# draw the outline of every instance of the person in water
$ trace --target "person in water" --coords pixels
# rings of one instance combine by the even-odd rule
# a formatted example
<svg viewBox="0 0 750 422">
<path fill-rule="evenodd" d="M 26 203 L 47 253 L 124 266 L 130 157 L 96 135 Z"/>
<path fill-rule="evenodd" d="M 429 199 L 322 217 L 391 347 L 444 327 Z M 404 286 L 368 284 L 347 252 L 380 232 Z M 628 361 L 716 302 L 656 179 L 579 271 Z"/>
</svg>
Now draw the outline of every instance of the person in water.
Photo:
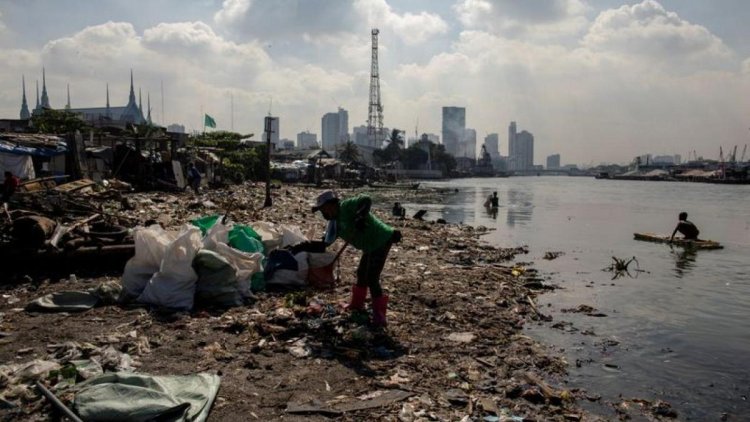
<svg viewBox="0 0 750 422">
<path fill-rule="evenodd" d="M 488 196 L 484 204 L 485 207 L 490 208 L 498 208 L 499 206 L 499 199 L 497 195 L 497 192 L 493 192 L 493 194 Z"/>
<path fill-rule="evenodd" d="M 681 212 L 678 217 L 679 221 L 670 238 L 670 244 L 674 239 L 675 234 L 679 231 L 683 235 L 685 240 L 698 240 L 699 230 L 695 224 L 687 220 L 688 214 L 685 212 Z"/>
</svg>

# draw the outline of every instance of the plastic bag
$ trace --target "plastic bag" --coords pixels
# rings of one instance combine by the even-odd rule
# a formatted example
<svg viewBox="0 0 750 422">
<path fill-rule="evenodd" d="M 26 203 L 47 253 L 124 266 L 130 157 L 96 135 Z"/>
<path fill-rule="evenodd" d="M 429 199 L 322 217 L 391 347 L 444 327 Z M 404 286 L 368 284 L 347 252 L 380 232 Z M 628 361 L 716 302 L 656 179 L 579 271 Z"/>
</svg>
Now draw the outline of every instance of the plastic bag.
<svg viewBox="0 0 750 422">
<path fill-rule="evenodd" d="M 239 225 L 234 225 L 228 235 L 228 244 L 234 248 L 245 252 L 256 253 L 254 252 L 265 253 L 265 248 L 261 240 L 262 239 L 260 235 L 251 228 L 253 227 L 237 224 Z"/>
<path fill-rule="evenodd" d="M 237 279 L 237 271 L 224 257 L 215 252 L 203 249 L 199 251 L 193 261 L 193 267 L 198 275 L 195 298 L 196 302 L 206 305 L 221 306 L 225 307 L 238 306 L 243 305 L 243 297 L 240 291 Z"/>
<path fill-rule="evenodd" d="M 334 274 L 336 255 L 329 252 L 323 253 L 308 253 L 308 263 L 309 267 L 307 275 L 307 283 L 314 288 L 324 290 L 333 288 L 335 286 L 336 278 Z"/>
<path fill-rule="evenodd" d="M 267 222 L 260 221 L 250 224 L 256 233 L 260 235 L 265 249 L 266 254 L 282 246 L 283 237 L 282 233 L 275 224 Z"/>
<path fill-rule="evenodd" d="M 200 230 L 193 226 L 185 226 L 175 240 L 170 244 L 165 253 L 158 273 L 154 274 L 138 298 L 139 302 L 179 309 L 190 310 L 193 306 L 197 275 L 192 266 L 192 262 L 198 251 L 202 246 Z"/>
<path fill-rule="evenodd" d="M 308 263 L 308 254 L 305 252 L 300 252 L 294 255 L 287 251 L 278 251 L 276 258 L 286 261 L 291 259 L 294 265 L 289 265 L 285 264 L 277 265 L 274 269 L 266 271 L 266 284 L 271 285 L 294 287 L 301 287 L 307 285 Z M 275 257 L 273 255 L 269 257 L 269 266 L 274 265 L 273 261 Z M 281 256 L 288 254 L 291 256 Z"/>
<path fill-rule="evenodd" d="M 281 225 L 280 229 L 282 233 L 282 241 L 281 248 L 309 241 L 298 226 Z"/>
<path fill-rule="evenodd" d="M 216 223 L 219 219 L 221 215 L 215 214 L 217 215 L 211 215 L 202 217 L 191 221 L 191 225 L 192 224 L 200 229 L 202 235 L 206 235 L 206 234 Z"/>
<path fill-rule="evenodd" d="M 125 298 L 136 298 L 141 294 L 148 282 L 154 274 L 159 271 L 160 265 L 168 246 L 176 237 L 178 233 L 165 231 L 160 225 L 153 225 L 148 227 L 138 227 L 134 230 L 135 256 L 128 261 L 125 266 L 122 278 L 123 294 Z"/>
</svg>

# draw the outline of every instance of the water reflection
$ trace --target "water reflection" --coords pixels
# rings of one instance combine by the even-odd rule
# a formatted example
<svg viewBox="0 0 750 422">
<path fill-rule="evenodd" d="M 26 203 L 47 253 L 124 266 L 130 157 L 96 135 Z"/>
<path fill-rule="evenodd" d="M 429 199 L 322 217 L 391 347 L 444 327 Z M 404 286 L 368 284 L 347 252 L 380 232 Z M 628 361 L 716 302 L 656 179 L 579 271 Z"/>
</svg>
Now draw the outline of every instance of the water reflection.
<svg viewBox="0 0 750 422">
<path fill-rule="evenodd" d="M 697 254 L 695 250 L 691 248 L 681 249 L 676 249 L 672 247 L 671 253 L 675 258 L 675 266 L 674 271 L 677 277 L 681 278 L 685 276 L 690 273 L 695 266 L 696 258 Z"/>
<path fill-rule="evenodd" d="M 531 222 L 534 205 L 533 204 L 534 196 L 532 191 L 528 190 L 521 190 L 510 188 L 507 193 L 507 202 L 508 206 L 506 218 L 506 222 L 509 227 L 514 227 L 518 223 L 521 225 L 525 225 L 530 222 Z"/>
</svg>

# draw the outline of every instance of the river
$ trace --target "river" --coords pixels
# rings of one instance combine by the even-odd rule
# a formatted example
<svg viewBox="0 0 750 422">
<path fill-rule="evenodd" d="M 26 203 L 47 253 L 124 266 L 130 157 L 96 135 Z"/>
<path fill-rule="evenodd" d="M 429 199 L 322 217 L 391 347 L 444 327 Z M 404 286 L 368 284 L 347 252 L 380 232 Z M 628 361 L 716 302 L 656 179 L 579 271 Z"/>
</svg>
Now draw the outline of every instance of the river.
<svg viewBox="0 0 750 422">
<path fill-rule="evenodd" d="M 459 179 L 423 185 L 450 189 L 440 204 L 404 203 L 409 213 L 427 208 L 427 219 L 445 218 L 448 222 L 481 225 L 495 229 L 485 239 L 501 247 L 529 245 L 530 255 L 515 258 L 520 261 L 535 261 L 535 267 L 560 288 L 539 297 L 539 309 L 555 318 L 551 323 L 530 324 L 526 332 L 561 353 L 570 364 L 569 387 L 582 387 L 602 395 L 602 401 L 618 401 L 618 394 L 626 398 L 666 399 L 678 412 L 680 420 L 717 420 L 726 412 L 731 420 L 750 418 L 750 238 L 750 186 L 604 180 L 576 177 L 518 177 L 510 178 Z M 701 231 L 701 238 L 718 240 L 726 247 L 722 250 L 689 252 L 666 245 L 633 240 L 633 232 L 672 233 L 679 211 L 685 211 Z M 613 274 L 601 270 L 612 263 L 612 257 L 636 258 L 641 271 L 631 271 L 632 276 L 611 280 Z M 491 192 L 497 191 L 501 203 L 496 215 L 489 214 L 482 204 Z M 596 317 L 563 311 L 583 304 L 594 307 L 607 317 Z M 555 260 L 543 260 L 545 252 L 564 252 Z"/>
</svg>

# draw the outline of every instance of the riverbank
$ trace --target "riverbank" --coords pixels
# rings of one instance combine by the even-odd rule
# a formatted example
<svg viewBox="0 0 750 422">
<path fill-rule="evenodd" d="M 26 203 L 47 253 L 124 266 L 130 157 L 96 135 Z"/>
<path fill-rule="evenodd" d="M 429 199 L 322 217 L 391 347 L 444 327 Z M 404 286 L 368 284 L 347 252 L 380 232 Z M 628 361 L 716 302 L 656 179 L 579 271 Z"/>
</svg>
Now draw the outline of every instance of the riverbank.
<svg viewBox="0 0 750 422">
<path fill-rule="evenodd" d="M 98 348 L 110 346 L 133 357 L 135 372 L 158 375 L 185 375 L 203 371 L 221 376 L 221 386 L 208 420 L 326 420 L 333 417 L 343 420 L 506 420 L 512 416 L 529 420 L 600 420 L 581 409 L 580 403 L 599 400 L 595 393 L 565 388 L 566 361 L 520 332 L 527 322 L 547 319 L 537 305 L 539 280 L 520 248 L 507 249 L 490 246 L 481 240 L 486 229 L 413 220 L 394 220 L 378 211 L 379 215 L 404 233 L 404 240 L 393 247 L 382 276 L 390 295 L 389 328 L 385 333 L 371 331 L 339 310 L 338 303 L 347 301 L 359 255 L 351 249 L 342 254 L 341 281 L 333 291 L 261 292 L 252 305 L 225 310 L 203 309 L 188 313 L 170 313 L 137 306 L 104 306 L 81 313 L 28 313 L 22 308 L 33 299 L 55 291 L 88 289 L 106 281 L 118 282 L 122 270 L 101 274 L 82 268 L 73 276 L 57 274 L 49 268 L 3 282 L 0 306 L 0 362 L 16 363 L 55 358 L 53 344 L 68 344 Z M 130 215 L 138 221 L 156 220 L 173 229 L 198 216 L 225 211 L 237 222 L 263 221 L 297 225 L 310 237 L 320 237 L 324 223 L 320 216 L 310 214 L 309 205 L 319 190 L 284 186 L 273 191 L 274 207 L 267 209 L 256 208 L 262 203 L 263 189 L 249 185 L 207 192 L 196 199 L 190 195 L 138 194 L 126 195 L 135 209 Z M 11 389 L 3 386 L 10 408 L 0 410 L 5 419 L 46 420 L 53 409 L 32 389 Z M 643 411 L 652 416 L 665 405 L 640 402 L 622 413 Z M 386 193 L 377 193 L 381 206 L 393 199 Z M 440 198 L 438 190 L 414 194 Z M 60 397 L 68 401 L 73 398 L 63 390 Z"/>
</svg>

